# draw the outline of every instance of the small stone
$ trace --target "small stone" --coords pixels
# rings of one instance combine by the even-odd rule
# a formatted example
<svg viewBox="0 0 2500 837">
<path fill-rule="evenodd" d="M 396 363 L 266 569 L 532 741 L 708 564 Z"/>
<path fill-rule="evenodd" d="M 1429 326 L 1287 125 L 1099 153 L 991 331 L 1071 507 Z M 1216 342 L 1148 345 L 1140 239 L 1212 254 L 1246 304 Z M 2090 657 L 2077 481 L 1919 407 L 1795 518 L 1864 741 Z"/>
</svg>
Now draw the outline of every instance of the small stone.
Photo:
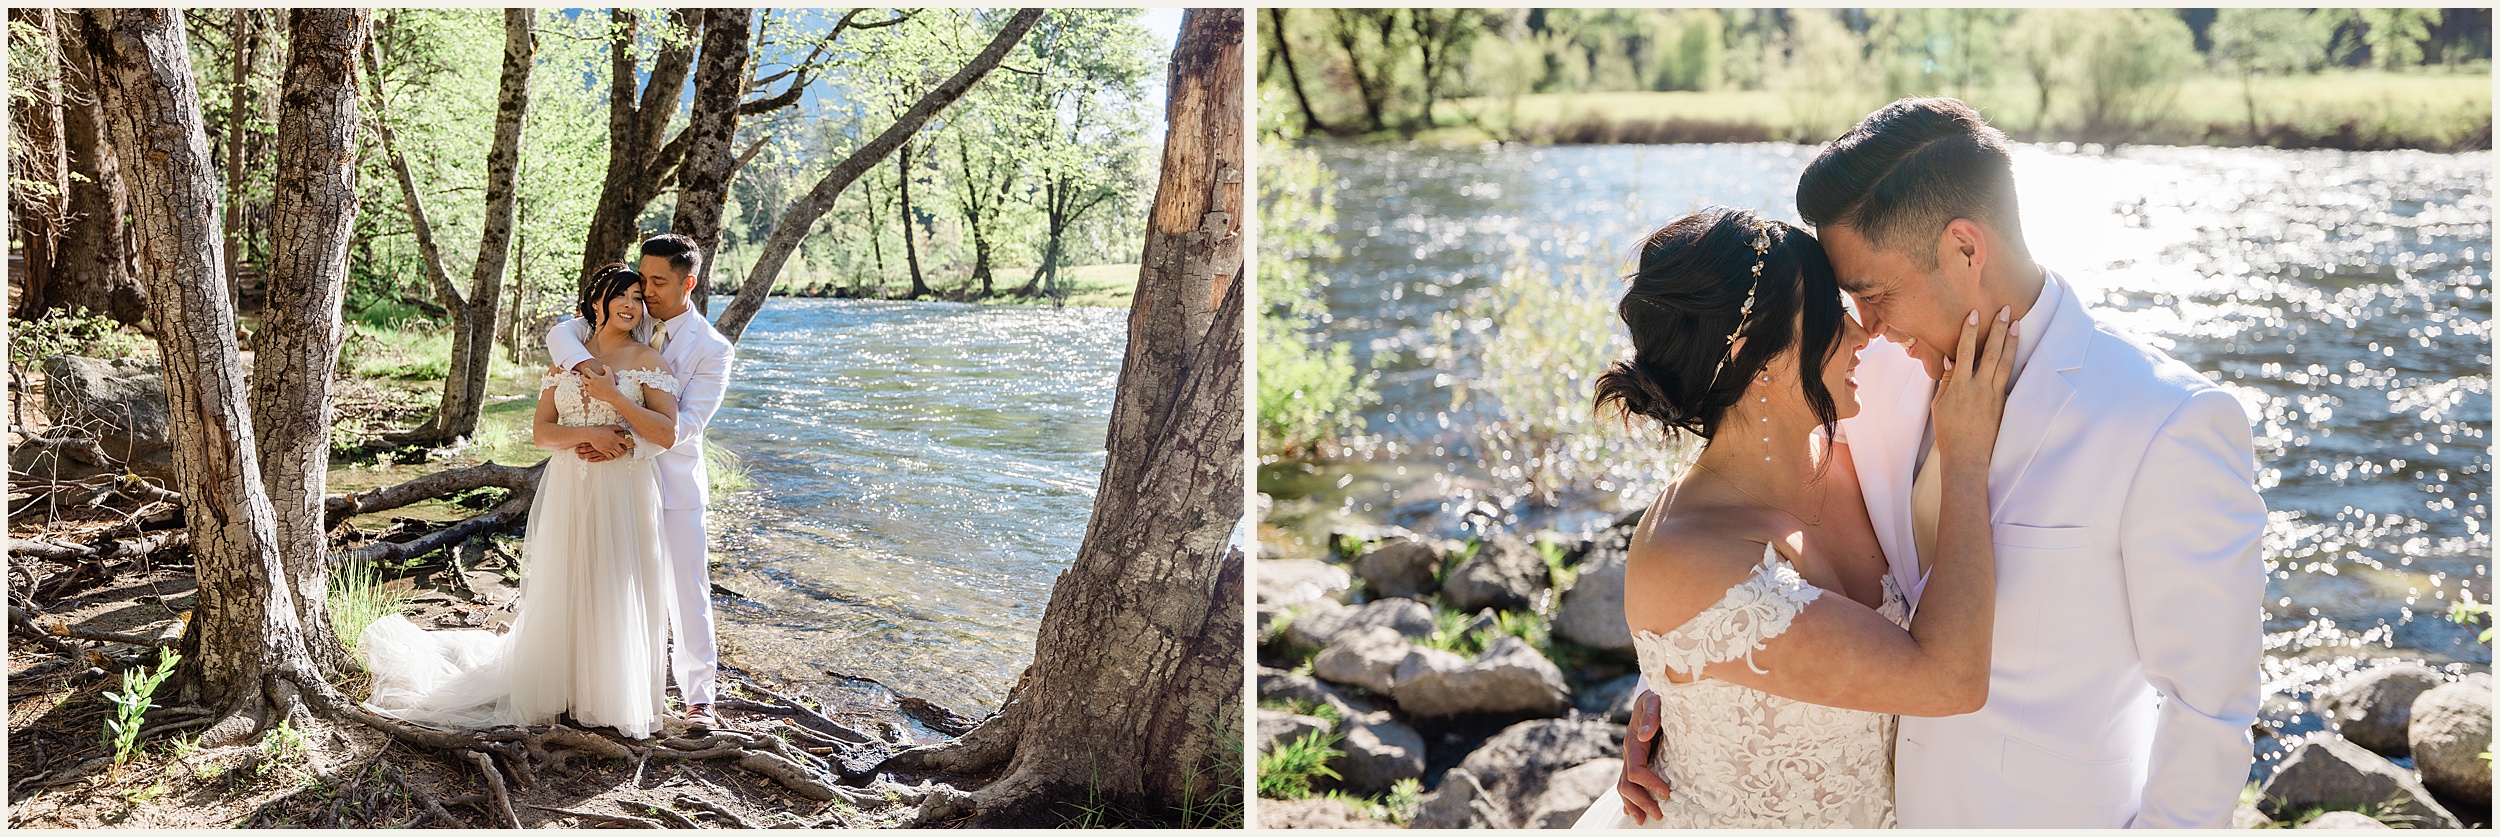
<svg viewBox="0 0 2500 837">
<path fill-rule="evenodd" d="M 1364 553 L 1357 563 L 1357 572 L 1375 596 L 1418 599 L 1433 593 L 1440 587 L 1437 577 L 1444 559 L 1440 551 L 1425 543 L 1411 538 L 1397 537 L 1383 541 Z"/>
<path fill-rule="evenodd" d="M 1421 798 L 1417 814 L 1409 824 L 1411 829 L 1455 829 L 1508 827 L 1492 824 L 1500 820 L 1502 813 L 1493 809 L 1482 782 L 1471 772 L 1462 767 L 1449 770 L 1444 776 L 1439 786 Z"/>
<path fill-rule="evenodd" d="M 1569 710 L 1568 692 L 1559 669 L 1516 636 L 1502 636 L 1474 661 L 1467 661 L 1454 654 L 1419 647 L 1395 672 L 1393 695 L 1401 709 L 1416 717 L 1512 714 L 1549 717 L 1562 715 Z"/>
<path fill-rule="evenodd" d="M 2233 810 L 2230 828 L 2237 829 L 2260 829 L 2273 827 L 2273 821 L 2251 804 L 2242 803 Z"/>
<path fill-rule="evenodd" d="M 1400 780 L 1422 777 L 1425 769 L 1425 744 L 1420 734 L 1406 724 L 1396 721 L 1385 711 L 1366 717 L 1349 717 L 1339 727 L 1345 734 L 1338 747 L 1345 755 L 1331 763 L 1342 777 L 1342 787 L 1350 792 L 1367 795 L 1387 793 Z"/>
<path fill-rule="evenodd" d="M 1582 645 L 1621 654 L 1632 652 L 1632 636 L 1624 615 L 1625 569 L 1631 535 L 1638 524 L 1629 525 L 1619 525 L 1598 535 L 1582 558 L 1574 585 L 1563 594 L 1553 620 L 1554 634 Z"/>
<path fill-rule="evenodd" d="M 1549 571 L 1537 551 L 1516 535 L 1495 534 L 1485 540 L 1475 554 L 1455 568 L 1443 579 L 1441 593 L 1444 604 L 1457 610 L 1470 612 L 1489 607 L 1504 610 L 1526 610 L 1533 607 L 1536 595 L 1550 584 Z"/>
<path fill-rule="evenodd" d="M 1331 644 L 1312 659 L 1313 674 L 1322 680 L 1360 687 L 1381 694 L 1390 694 L 1396 682 L 1395 675 L 1415 648 L 1407 638 L 1393 629 L 1371 624 L 1340 633 Z"/>
<path fill-rule="evenodd" d="M 2391 829 L 2388 825 L 2361 813 L 2353 811 L 2332 811 L 2320 815 L 2299 826 L 2300 829 Z"/>
<path fill-rule="evenodd" d="M 1410 826 L 1418 828 L 1519 828 L 1539 825 L 1530 815 L 1557 814 L 1595 770 L 1568 779 L 1573 786 L 1555 795 L 1557 780 L 1571 769 L 1595 762 L 1611 762 L 1620 758 L 1619 727 L 1591 720 L 1575 719 L 1530 720 L 1503 729 L 1447 772 L 1440 787 L 1425 797 L 1422 812 Z M 1621 772 L 1615 761 L 1606 784 L 1577 804 L 1571 814 L 1573 818 L 1612 783 L 1612 774 Z"/>
<path fill-rule="evenodd" d="M 2422 823 L 2427 827 L 2462 828 L 2460 820 L 2437 804 L 2413 772 L 2332 733 L 2311 738 L 2287 755 L 2261 788 L 2257 807 L 2271 819 L 2283 820 L 2313 809 L 2354 809 L 2365 805 L 2377 807 L 2388 814 Z"/>
<path fill-rule="evenodd" d="M 2493 764 L 2482 757 L 2493 745 L 2493 695 L 2490 674 L 2476 673 L 2456 682 L 2443 684 L 2420 695 L 2411 706 L 2408 744 L 2423 785 L 2454 808 L 2488 811 L 2492 804 Z"/>
<path fill-rule="evenodd" d="M 2366 668 L 2337 683 L 2321 700 L 2321 714 L 2343 738 L 2390 759 L 2409 756 L 2407 734 L 2412 704 L 2418 696 L 2438 686 L 2444 680 L 2438 671 L 2420 663 L 2407 662 Z"/>
<path fill-rule="evenodd" d="M 1393 824 L 1368 819 L 1361 811 L 1342 801 L 1324 796 L 1297 800 L 1259 799 L 1258 803 L 1260 827 L 1271 829 L 1334 829 L 1357 828 L 1395 828 Z"/>
<path fill-rule="evenodd" d="M 1287 624 L 1284 633 L 1286 641 L 1304 648 L 1325 648 L 1346 631 L 1369 626 L 1386 627 L 1406 636 L 1419 638 L 1429 636 L 1436 627 L 1429 605 L 1403 598 L 1385 598 L 1352 607 L 1337 606 L 1330 599 L 1314 602 Z"/>
<path fill-rule="evenodd" d="M 1270 752 L 1278 746 L 1298 740 L 1314 732 L 1328 732 L 1333 726 L 1327 719 L 1278 710 L 1260 709 L 1258 720 L 1259 752 L 1264 753 Z"/>
<path fill-rule="evenodd" d="M 1351 577 L 1343 568 L 1320 561 L 1308 559 L 1261 559 L 1256 564 L 1257 603 L 1284 606 L 1296 605 L 1336 595 L 1350 587 Z"/>
<path fill-rule="evenodd" d="M 1612 789 L 1622 773 L 1623 761 L 1618 758 L 1602 758 L 1560 771 L 1550 778 L 1545 791 L 1526 818 L 1522 827 L 1544 829 L 1571 828 L 1593 803 L 1607 791 Z"/>
</svg>

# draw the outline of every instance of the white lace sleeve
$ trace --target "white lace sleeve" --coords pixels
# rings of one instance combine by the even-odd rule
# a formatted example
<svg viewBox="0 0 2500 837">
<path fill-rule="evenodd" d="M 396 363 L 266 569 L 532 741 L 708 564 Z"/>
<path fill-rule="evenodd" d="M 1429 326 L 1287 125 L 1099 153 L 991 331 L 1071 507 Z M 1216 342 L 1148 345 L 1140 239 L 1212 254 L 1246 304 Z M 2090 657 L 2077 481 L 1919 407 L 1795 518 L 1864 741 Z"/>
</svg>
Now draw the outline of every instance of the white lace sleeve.
<svg viewBox="0 0 2500 837">
<path fill-rule="evenodd" d="M 651 389 L 655 389 L 675 395 L 680 391 L 679 383 L 673 375 L 665 371 L 637 369 L 628 369 L 618 373 L 618 381 L 633 381 Z"/>
<path fill-rule="evenodd" d="M 558 387 L 566 377 L 563 375 L 546 374 L 541 376 L 540 385 L 541 390 Z"/>
<path fill-rule="evenodd" d="M 1784 633 L 1805 606 L 1819 596 L 1822 590 L 1807 583 L 1766 544 L 1764 561 L 1745 579 L 1727 590 L 1721 600 L 1663 636 L 1642 631 L 1636 634 L 1636 648 L 1645 672 L 1663 668 L 1698 678 L 1706 665 L 1740 659 L 1756 674 L 1769 673 L 1754 663 L 1752 654 L 1766 646 L 1767 641 Z"/>
</svg>

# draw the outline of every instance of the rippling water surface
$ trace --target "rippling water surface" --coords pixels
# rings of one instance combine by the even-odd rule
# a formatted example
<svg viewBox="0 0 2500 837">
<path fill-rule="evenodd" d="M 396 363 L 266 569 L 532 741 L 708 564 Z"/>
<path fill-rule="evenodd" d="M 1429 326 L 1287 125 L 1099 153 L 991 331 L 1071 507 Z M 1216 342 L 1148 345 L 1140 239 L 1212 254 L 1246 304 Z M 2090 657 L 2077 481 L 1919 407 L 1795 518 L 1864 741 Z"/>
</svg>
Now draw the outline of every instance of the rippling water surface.
<svg viewBox="0 0 2500 837">
<path fill-rule="evenodd" d="M 2187 148 L 2084 149 L 2021 146 L 2015 155 L 2027 236 L 2039 261 L 2068 275 L 2101 320 L 2138 335 L 2235 390 L 2255 419 L 2261 487 L 2274 519 L 2266 540 L 2268 673 L 2277 694 L 2294 695 L 2365 656 L 2403 656 L 2488 669 L 2490 650 L 2444 616 L 2460 595 L 2489 598 L 2491 208 L 2490 155 Z M 1785 144 L 1419 150 L 1375 146 L 1322 148 L 1336 185 L 1335 256 L 1314 265 L 1326 279 L 1330 316 L 1317 332 L 1351 346 L 1358 366 L 1377 372 L 1383 403 L 1365 413 L 1368 434 L 1351 461 L 1319 467 L 1269 466 L 1261 482 L 1279 501 L 1271 522 L 1303 535 L 1345 518 L 1364 519 L 1459 535 L 1471 497 L 1495 485 L 1481 429 L 1452 408 L 1449 384 L 1479 376 L 1484 360 L 1431 323 L 1484 289 L 1501 265 L 1524 263 L 1555 271 L 1621 276 L 1639 235 L 1708 203 L 1738 205 L 1794 222 L 1793 183 L 1814 149 Z M 1665 473 L 1601 474 L 1614 488 L 1543 504 L 1502 497 L 1496 526 L 1585 530 L 1651 499 Z"/>
<path fill-rule="evenodd" d="M 709 437 L 740 455 L 753 487 L 714 500 L 714 581 L 746 598 L 718 597 L 724 655 L 746 667 L 798 681 L 822 681 L 827 672 L 866 677 L 971 715 L 993 710 L 1031 657 L 1033 638 L 1055 577 L 1074 558 L 1091 512 L 1116 377 L 1125 347 L 1125 310 L 776 298 L 755 320 L 739 346 L 735 378 Z"/>
</svg>

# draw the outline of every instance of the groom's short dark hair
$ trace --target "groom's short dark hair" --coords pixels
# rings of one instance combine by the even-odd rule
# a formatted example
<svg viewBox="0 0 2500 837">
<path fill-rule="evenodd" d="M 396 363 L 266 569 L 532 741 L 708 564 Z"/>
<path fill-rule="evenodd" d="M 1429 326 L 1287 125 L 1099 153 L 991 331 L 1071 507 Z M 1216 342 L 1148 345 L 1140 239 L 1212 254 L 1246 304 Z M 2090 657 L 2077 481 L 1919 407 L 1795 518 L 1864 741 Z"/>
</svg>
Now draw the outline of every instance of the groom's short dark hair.
<svg viewBox="0 0 2500 837">
<path fill-rule="evenodd" d="M 1937 98 L 1902 98 L 1876 112 L 1830 144 L 1806 167 L 1797 187 L 1796 202 L 1801 218 L 1818 228 L 1835 224 L 1851 227 L 1880 249 L 1932 259 L 1938 234 L 1955 217 L 1984 221 L 2029 256 L 2021 231 L 2006 135 L 1986 123 L 1975 109 L 1957 99 Z"/>
<path fill-rule="evenodd" d="M 640 256 L 666 258 L 672 269 L 686 276 L 695 276 L 703 255 L 698 245 L 688 236 L 671 233 L 651 236 L 641 243 L 639 251 Z"/>
</svg>

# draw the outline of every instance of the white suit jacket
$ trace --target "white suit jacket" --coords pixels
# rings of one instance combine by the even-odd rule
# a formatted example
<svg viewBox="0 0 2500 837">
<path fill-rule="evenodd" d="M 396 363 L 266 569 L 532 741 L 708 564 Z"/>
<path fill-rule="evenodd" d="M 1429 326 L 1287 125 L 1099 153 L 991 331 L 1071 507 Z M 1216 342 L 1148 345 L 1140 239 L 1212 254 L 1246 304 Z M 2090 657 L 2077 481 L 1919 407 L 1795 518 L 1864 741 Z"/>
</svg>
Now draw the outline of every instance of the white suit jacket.
<svg viewBox="0 0 2500 837">
<path fill-rule="evenodd" d="M 734 345 L 692 307 L 668 323 L 670 338 L 660 354 L 678 384 L 675 446 L 664 449 L 635 435 L 635 458 L 657 457 L 663 508 L 670 509 L 704 508 L 708 503 L 708 484 L 703 463 L 702 434 L 723 400 L 734 356 Z M 554 365 L 567 370 L 594 356 L 583 346 L 589 335 L 589 325 L 578 316 L 556 324 L 544 338 Z M 652 329 L 648 321 L 635 332 L 646 341 Z"/>
<path fill-rule="evenodd" d="M 2250 729 L 2259 706 L 2265 507 L 2254 486 L 2250 422 L 2239 401 L 2188 366 L 2095 323 L 2070 285 L 2051 272 L 2060 289 L 2046 334 L 2021 336 L 2037 342 L 2010 393 L 1990 470 L 1990 507 L 1998 581 L 1989 699 L 1977 713 L 1941 718 L 1901 718 L 1895 758 L 1897 814 L 1901 827 L 2226 827 L 2252 761 Z M 1918 589 L 1910 494 L 1934 383 L 1898 345 L 1878 339 L 1861 356 L 1861 413 L 1843 422 L 1870 516 L 1902 589 Z"/>
</svg>

